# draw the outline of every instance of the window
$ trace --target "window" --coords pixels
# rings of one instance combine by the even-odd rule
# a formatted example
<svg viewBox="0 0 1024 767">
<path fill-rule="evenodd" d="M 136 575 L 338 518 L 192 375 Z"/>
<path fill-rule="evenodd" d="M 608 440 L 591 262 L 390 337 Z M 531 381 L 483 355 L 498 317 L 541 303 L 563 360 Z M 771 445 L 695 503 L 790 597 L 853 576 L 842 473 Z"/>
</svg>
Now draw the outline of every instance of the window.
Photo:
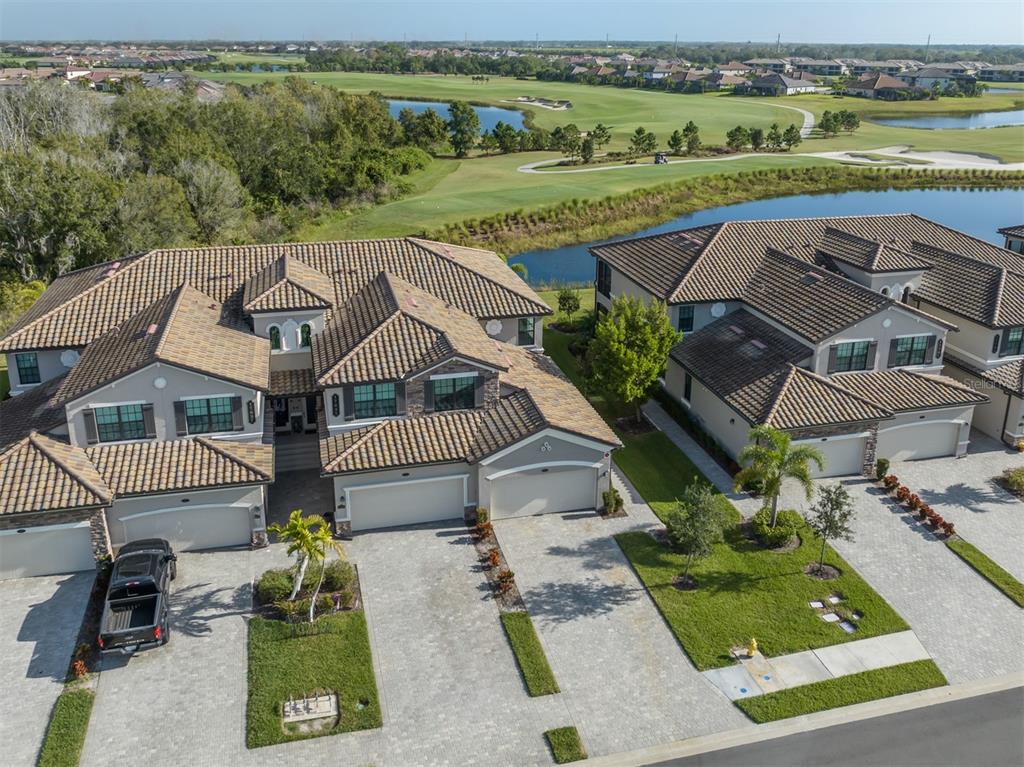
<svg viewBox="0 0 1024 767">
<path fill-rule="evenodd" d="M 859 341 L 839 344 L 833 347 L 835 356 L 833 365 L 830 372 L 841 372 L 863 370 L 867 369 L 868 350 L 870 345 L 868 341 Z"/>
<path fill-rule="evenodd" d="M 910 304 L 910 301 L 912 290 L 911 286 L 906 286 L 903 291 L 901 301 L 905 304 Z"/>
<path fill-rule="evenodd" d="M 530 346 L 535 344 L 535 318 L 531 317 L 524 317 L 519 319 L 518 324 L 518 345 L 525 346 Z"/>
<path fill-rule="evenodd" d="M 356 418 L 360 418 L 394 416 L 397 411 L 395 386 L 392 382 L 383 384 L 375 384 L 361 385 L 353 387 L 353 396 L 354 414 Z"/>
<path fill-rule="evenodd" d="M 993 337 L 992 348 L 992 354 L 997 354 L 1000 348 L 1001 336 L 998 334 Z"/>
<path fill-rule="evenodd" d="M 475 389 L 477 380 L 476 376 L 458 377 L 432 380 L 434 399 L 434 410 L 439 411 L 474 408 L 475 404 Z"/>
<path fill-rule="evenodd" d="M 683 396 L 686 401 L 689 402 L 691 401 L 692 391 L 692 377 L 689 373 L 685 373 L 684 382 L 684 389 Z"/>
<path fill-rule="evenodd" d="M 142 439 L 146 438 L 146 431 L 143 414 L 143 408 L 142 404 L 95 408 L 94 412 L 96 423 L 98 441 L 103 442 Z"/>
<path fill-rule="evenodd" d="M 338 394 L 333 394 L 331 398 L 331 409 L 333 417 L 337 418 L 340 414 L 340 399 Z"/>
<path fill-rule="evenodd" d="M 678 306 L 678 316 L 677 329 L 681 332 L 692 332 L 694 323 L 694 305 Z"/>
<path fill-rule="evenodd" d="M 281 331 L 279 327 L 275 326 L 270 326 L 268 330 L 268 334 L 272 351 L 273 350 L 281 350 Z"/>
<path fill-rule="evenodd" d="M 205 399 L 193 399 L 185 401 L 185 414 L 188 434 L 196 434 L 231 431 L 234 427 L 231 396 Z"/>
<path fill-rule="evenodd" d="M 928 335 L 898 338 L 893 340 L 892 356 L 890 360 L 890 367 L 925 364 L 930 361 L 927 357 L 929 342 L 933 337 Z"/>
<path fill-rule="evenodd" d="M 598 293 L 610 298 L 611 278 L 611 266 L 602 260 L 597 260 L 597 283 L 596 288 Z"/>
<path fill-rule="evenodd" d="M 300 347 L 307 348 L 311 346 L 311 336 L 312 330 L 310 324 L 306 323 L 300 327 Z"/>
<path fill-rule="evenodd" d="M 19 381 L 21 385 L 29 384 L 40 383 L 41 379 L 38 364 L 37 354 L 33 352 L 16 354 L 15 357 Z"/>
<path fill-rule="evenodd" d="M 1024 351 L 1024 326 L 1020 327 L 1010 328 L 1005 331 L 1005 338 L 1003 347 L 1000 353 L 1001 356 L 1010 356 L 1021 355 Z"/>
</svg>

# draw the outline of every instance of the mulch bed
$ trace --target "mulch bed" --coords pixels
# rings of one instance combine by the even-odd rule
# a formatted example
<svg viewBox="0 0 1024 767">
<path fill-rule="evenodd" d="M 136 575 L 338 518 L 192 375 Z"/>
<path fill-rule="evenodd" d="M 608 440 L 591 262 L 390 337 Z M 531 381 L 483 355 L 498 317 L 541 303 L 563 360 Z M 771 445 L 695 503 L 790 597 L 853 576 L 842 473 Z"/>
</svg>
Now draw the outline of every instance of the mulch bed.
<svg viewBox="0 0 1024 767">
<path fill-rule="evenodd" d="M 686 576 L 678 575 L 673 578 L 672 583 L 674 588 L 680 591 L 692 591 L 698 589 L 698 583 L 692 576 L 688 575 Z"/>
<path fill-rule="evenodd" d="M 755 543 L 760 547 L 765 550 L 772 553 L 782 554 L 789 553 L 797 549 L 801 544 L 801 539 L 799 535 L 792 536 L 787 542 L 780 546 L 774 547 L 770 547 L 764 544 L 754 531 L 752 524 L 748 519 L 740 523 L 740 529 L 742 534 L 749 540 Z"/>
<path fill-rule="evenodd" d="M 75 650 L 69 662 L 67 675 L 69 679 L 75 678 L 74 665 L 76 660 L 84 661 L 87 671 L 96 670 L 100 656 L 100 650 L 96 642 L 99 632 L 106 595 L 112 568 L 110 563 L 104 563 L 97 571 L 76 640 Z"/>
<path fill-rule="evenodd" d="M 616 428 L 625 434 L 632 436 L 639 436 L 650 433 L 656 430 L 654 426 L 645 417 L 638 420 L 631 416 L 626 416 L 616 419 L 615 424 Z"/>
<path fill-rule="evenodd" d="M 1012 495 L 1023 500 L 1024 500 L 1024 492 L 1019 491 L 1012 489 L 1004 476 L 1000 476 L 993 479 L 994 483 L 1007 492 Z"/>
<path fill-rule="evenodd" d="M 824 581 L 836 579 L 840 576 L 839 570 L 829 565 L 825 565 L 820 568 L 817 563 L 812 563 L 807 565 L 804 569 L 805 574 L 815 579 Z"/>
<path fill-rule="evenodd" d="M 525 611 L 526 607 L 519 591 L 518 586 L 513 579 L 510 587 L 503 589 L 498 577 L 501 572 L 511 572 L 504 554 L 493 530 L 486 538 L 480 538 L 471 527 L 470 532 L 484 572 L 492 591 L 492 597 L 497 604 L 500 612 L 514 612 Z M 491 566 L 489 553 L 492 549 L 497 551 L 497 565 Z"/>
<path fill-rule="evenodd" d="M 331 612 L 351 612 L 362 611 L 364 602 L 361 591 L 361 580 L 356 563 L 351 563 L 354 577 L 351 589 L 354 598 L 351 606 L 347 607 L 342 606 Z M 253 615 L 270 620 L 283 620 L 281 611 L 273 604 L 261 604 L 254 590 L 252 597 L 252 611 Z M 311 591 L 300 590 L 296 600 L 307 598 L 311 595 Z M 335 593 L 321 588 L 321 595 Z M 318 618 L 327 613 L 319 613 L 315 616 Z"/>
</svg>

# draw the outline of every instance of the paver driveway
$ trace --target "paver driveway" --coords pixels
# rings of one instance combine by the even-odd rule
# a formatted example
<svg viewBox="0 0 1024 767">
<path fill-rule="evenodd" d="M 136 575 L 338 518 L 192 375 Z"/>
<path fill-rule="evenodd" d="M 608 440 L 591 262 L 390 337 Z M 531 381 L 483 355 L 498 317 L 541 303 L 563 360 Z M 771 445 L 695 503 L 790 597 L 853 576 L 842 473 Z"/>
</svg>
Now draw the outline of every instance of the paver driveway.
<svg viewBox="0 0 1024 767">
<path fill-rule="evenodd" d="M 497 534 L 540 636 L 570 712 L 590 755 L 614 753 L 751 724 L 748 719 L 695 669 L 671 633 L 612 536 L 620 531 L 652 527 L 657 521 L 647 505 L 630 502 L 626 518 L 603 520 L 594 513 L 540 516 L 495 521 Z M 633 492 L 618 481 L 624 499 L 637 498 Z"/>
<path fill-rule="evenodd" d="M 0 720 L 0 741 L 3 745 L 3 764 L 17 767 L 35 765 L 53 706 L 62 689 L 71 656 L 94 578 L 94 573 L 72 574 L 0 581 L 0 688 L 3 692 L 4 708 Z"/>
</svg>

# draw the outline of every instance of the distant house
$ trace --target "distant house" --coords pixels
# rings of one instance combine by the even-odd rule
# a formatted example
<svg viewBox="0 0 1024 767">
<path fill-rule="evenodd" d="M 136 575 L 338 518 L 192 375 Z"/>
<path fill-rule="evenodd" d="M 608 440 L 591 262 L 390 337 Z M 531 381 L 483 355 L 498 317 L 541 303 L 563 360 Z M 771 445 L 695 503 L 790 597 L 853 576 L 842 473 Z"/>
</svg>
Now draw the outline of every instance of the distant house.
<svg viewBox="0 0 1024 767">
<path fill-rule="evenodd" d="M 894 99 L 900 91 L 909 91 L 912 87 L 903 81 L 882 73 L 867 74 L 858 80 L 845 83 L 847 95 L 870 98 Z"/>
<path fill-rule="evenodd" d="M 980 69 L 978 75 L 978 79 L 986 81 L 1003 82 L 1024 82 L 1024 64 L 1007 64 L 1005 65 L 988 65 Z"/>
<path fill-rule="evenodd" d="M 953 72 L 949 70 L 936 67 L 925 67 L 920 69 L 904 73 L 898 78 L 913 86 L 928 90 L 937 86 L 943 89 L 952 84 L 969 84 L 975 82 L 975 78 L 963 72 Z"/>
<path fill-rule="evenodd" d="M 761 59 L 753 59 L 743 62 L 744 65 L 754 70 L 762 70 L 780 74 L 790 71 L 792 68 L 789 61 L 782 59 L 776 59 L 765 58 Z"/>
<path fill-rule="evenodd" d="M 823 76 L 839 76 L 847 74 L 848 70 L 844 64 L 837 60 L 821 60 L 807 59 L 795 63 L 794 66 L 797 70 Z"/>
<path fill-rule="evenodd" d="M 893 61 L 869 61 L 858 59 L 845 61 L 849 73 L 855 77 L 861 77 L 866 74 L 879 73 L 895 76 L 905 69 L 899 62 Z"/>
<path fill-rule="evenodd" d="M 743 86 L 738 87 L 737 90 L 752 95 L 778 96 L 795 95 L 814 92 L 816 88 L 815 82 L 794 78 L 781 74 L 773 73 L 758 78 Z"/>
<path fill-rule="evenodd" d="M 712 91 L 729 90 L 746 84 L 747 80 L 742 77 L 722 72 L 715 72 L 704 78 L 704 86 L 706 90 Z"/>
<path fill-rule="evenodd" d="M 714 66 L 715 71 L 722 74 L 736 76 L 746 74 L 752 71 L 752 67 L 742 63 L 734 61 L 723 64 Z"/>
</svg>

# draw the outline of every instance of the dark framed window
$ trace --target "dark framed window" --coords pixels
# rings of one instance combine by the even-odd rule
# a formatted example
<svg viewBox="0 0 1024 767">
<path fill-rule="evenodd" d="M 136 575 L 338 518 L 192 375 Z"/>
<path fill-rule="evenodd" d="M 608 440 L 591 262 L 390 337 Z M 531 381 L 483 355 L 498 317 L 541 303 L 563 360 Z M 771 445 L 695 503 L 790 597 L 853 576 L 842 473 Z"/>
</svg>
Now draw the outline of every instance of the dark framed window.
<svg viewBox="0 0 1024 767">
<path fill-rule="evenodd" d="M 692 332 L 694 324 L 694 305 L 678 306 L 678 314 L 677 329 L 682 333 Z"/>
<path fill-rule="evenodd" d="M 338 417 L 340 414 L 340 398 L 338 394 L 333 394 L 331 397 L 331 408 L 333 417 Z"/>
<path fill-rule="evenodd" d="M 27 384 L 40 383 L 41 379 L 38 364 L 37 354 L 33 352 L 19 353 L 15 355 L 16 364 L 20 384 Z"/>
<path fill-rule="evenodd" d="M 312 329 L 310 324 L 306 323 L 300 327 L 300 347 L 307 348 L 311 346 L 311 339 Z"/>
<path fill-rule="evenodd" d="M 992 348 L 991 352 L 996 355 L 1000 349 L 1001 336 L 998 334 L 993 337 Z"/>
<path fill-rule="evenodd" d="M 98 441 L 103 442 L 143 439 L 147 437 L 142 404 L 104 407 L 94 409 Z"/>
<path fill-rule="evenodd" d="M 281 350 L 281 331 L 279 327 L 275 326 L 271 326 L 268 330 L 268 335 L 272 351 L 273 350 Z"/>
<path fill-rule="evenodd" d="M 529 346 L 535 343 L 535 317 L 523 317 L 518 320 L 518 345 Z"/>
<path fill-rule="evenodd" d="M 898 338 L 893 341 L 894 347 L 891 366 L 921 365 L 928 363 L 927 353 L 932 336 L 926 335 Z"/>
<path fill-rule="evenodd" d="M 232 431 L 234 427 L 232 404 L 233 397 L 219 397 L 215 398 L 185 400 L 185 413 L 188 434 L 196 434 Z"/>
<path fill-rule="evenodd" d="M 434 410 L 439 411 L 474 408 L 475 404 L 475 389 L 477 380 L 477 376 L 468 376 L 439 379 L 432 380 L 434 400 Z"/>
<path fill-rule="evenodd" d="M 1005 332 L 1005 341 L 1001 352 L 1001 356 L 1010 356 L 1021 355 L 1024 351 L 1024 327 L 1009 328 Z"/>
<path fill-rule="evenodd" d="M 683 396 L 686 401 L 689 402 L 691 401 L 692 391 L 692 377 L 689 373 L 685 373 L 684 378 L 684 389 Z"/>
<path fill-rule="evenodd" d="M 599 259 L 597 262 L 597 271 L 596 288 L 598 293 L 610 298 L 611 274 L 611 269 L 609 264 Z"/>
<path fill-rule="evenodd" d="M 839 344 L 835 346 L 835 362 L 832 372 L 842 372 L 863 370 L 867 369 L 868 351 L 870 343 L 866 341 L 858 341 Z"/>
<path fill-rule="evenodd" d="M 397 409 L 396 391 L 393 383 L 375 384 L 353 386 L 353 400 L 354 414 L 356 418 L 383 417 L 396 415 Z"/>
</svg>

